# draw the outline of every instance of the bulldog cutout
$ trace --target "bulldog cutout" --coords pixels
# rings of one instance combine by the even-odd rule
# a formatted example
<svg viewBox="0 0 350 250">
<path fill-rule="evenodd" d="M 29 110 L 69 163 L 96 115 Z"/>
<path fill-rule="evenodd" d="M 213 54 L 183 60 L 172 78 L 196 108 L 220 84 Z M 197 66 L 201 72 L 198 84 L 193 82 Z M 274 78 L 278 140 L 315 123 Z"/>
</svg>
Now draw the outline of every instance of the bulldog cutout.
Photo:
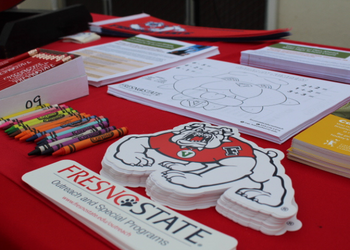
<svg viewBox="0 0 350 250">
<path fill-rule="evenodd" d="M 132 171 L 142 171 L 150 173 L 158 169 L 159 178 L 166 180 L 168 186 L 181 186 L 187 189 L 196 189 L 201 190 L 206 188 L 223 186 L 224 190 L 232 186 L 239 187 L 235 192 L 239 195 L 260 204 L 271 206 L 280 206 L 283 202 L 286 192 L 284 180 L 279 174 L 278 167 L 281 153 L 272 149 L 266 150 L 258 147 L 254 144 L 240 137 L 237 128 L 215 126 L 205 123 L 190 123 L 171 130 L 149 135 L 129 135 L 118 141 L 118 145 L 113 147 L 115 151 L 113 157 L 119 167 Z M 238 183 L 245 183 L 240 188 Z"/>
<path fill-rule="evenodd" d="M 295 231 L 301 227 L 301 223 L 296 218 L 297 206 L 294 200 L 294 191 L 292 187 L 290 178 L 286 175 L 283 167 L 280 162 L 284 156 L 282 152 L 275 149 L 264 149 L 241 137 L 237 129 L 232 127 L 216 126 L 207 123 L 194 122 L 182 125 L 173 129 L 145 135 L 127 135 L 120 139 L 109 147 L 102 162 L 101 175 L 111 179 L 122 185 L 134 187 L 142 186 L 146 187 L 146 192 L 152 199 L 175 209 L 184 210 L 200 209 L 215 206 L 217 211 L 227 217 L 239 223 L 272 235 L 278 235 L 288 231 Z"/>
</svg>

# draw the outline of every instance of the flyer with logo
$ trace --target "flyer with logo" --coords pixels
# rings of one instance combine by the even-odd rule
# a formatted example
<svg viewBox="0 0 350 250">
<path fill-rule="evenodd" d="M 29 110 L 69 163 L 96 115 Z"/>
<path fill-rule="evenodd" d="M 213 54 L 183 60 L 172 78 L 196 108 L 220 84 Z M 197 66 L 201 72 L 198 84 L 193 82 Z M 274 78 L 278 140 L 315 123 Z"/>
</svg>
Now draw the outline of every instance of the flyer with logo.
<svg viewBox="0 0 350 250">
<path fill-rule="evenodd" d="M 90 170 L 75 161 L 63 160 L 27 173 L 23 176 L 22 180 L 65 211 L 121 249 L 199 249 L 214 249 L 218 246 L 222 249 L 236 249 L 237 243 L 236 239 L 190 219 L 182 215 L 109 180 Z"/>
</svg>

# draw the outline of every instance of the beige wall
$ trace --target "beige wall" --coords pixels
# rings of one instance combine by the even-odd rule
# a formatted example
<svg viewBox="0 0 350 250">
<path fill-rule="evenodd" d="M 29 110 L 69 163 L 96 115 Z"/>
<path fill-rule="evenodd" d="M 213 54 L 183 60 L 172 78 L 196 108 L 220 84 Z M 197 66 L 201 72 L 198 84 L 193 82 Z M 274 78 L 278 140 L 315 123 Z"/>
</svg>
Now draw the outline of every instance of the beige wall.
<svg viewBox="0 0 350 250">
<path fill-rule="evenodd" d="M 18 5 L 18 8 L 23 9 L 35 9 L 42 10 L 40 9 L 47 10 L 55 10 L 61 7 L 62 7 L 62 0 L 27 0 Z"/>
<path fill-rule="evenodd" d="M 288 27 L 292 28 L 290 39 L 295 40 L 314 43 L 350 48 L 350 33 L 348 29 L 350 28 L 350 0 L 279 0 L 278 3 L 277 28 L 283 28 Z"/>
<path fill-rule="evenodd" d="M 350 0 L 269 0 L 271 4 L 276 6 L 272 7 L 272 11 L 278 13 L 270 13 L 270 17 L 276 22 L 273 26 L 277 28 L 292 28 L 290 39 L 295 40 L 314 43 L 350 48 L 350 33 L 348 29 L 350 25 Z M 62 0 L 27 0 L 18 7 L 22 8 L 53 9 L 61 7 Z"/>
</svg>

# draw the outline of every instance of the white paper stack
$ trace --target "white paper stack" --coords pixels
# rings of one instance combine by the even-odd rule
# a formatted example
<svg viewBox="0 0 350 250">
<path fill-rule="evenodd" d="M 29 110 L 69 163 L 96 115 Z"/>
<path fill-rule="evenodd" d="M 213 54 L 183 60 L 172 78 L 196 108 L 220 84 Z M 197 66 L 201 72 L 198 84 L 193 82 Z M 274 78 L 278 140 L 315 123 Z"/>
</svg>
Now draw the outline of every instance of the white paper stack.
<svg viewBox="0 0 350 250">
<path fill-rule="evenodd" d="M 133 80 L 108 86 L 108 93 L 123 98 L 156 108 L 193 118 L 201 121 L 219 125 L 237 127 L 241 133 L 250 135 L 281 144 L 302 130 L 350 101 L 350 86 L 345 84 L 265 70 L 237 64 L 208 59 L 204 59 L 173 68 Z"/>
<path fill-rule="evenodd" d="M 138 35 L 127 39 L 117 41 L 89 47 L 74 51 L 74 53 L 82 56 L 86 73 L 88 77 L 89 84 L 97 87 L 108 84 L 113 83 L 154 72 L 186 63 L 191 61 L 205 58 L 219 54 L 218 46 L 207 46 L 194 44 L 175 40 L 163 39 L 153 37 L 145 35 Z"/>
<path fill-rule="evenodd" d="M 194 122 L 182 125 L 169 130 L 161 131 L 153 134 L 133 135 L 127 135 L 111 145 L 107 150 L 102 162 L 101 175 L 117 182 L 122 185 L 135 187 L 144 186 L 151 199 L 169 207 L 180 210 L 204 209 L 209 207 L 216 206 L 218 212 L 238 223 L 270 235 L 279 235 L 289 231 L 294 231 L 300 229 L 301 223 L 296 217 L 298 208 L 294 200 L 294 191 L 290 180 L 281 164 L 283 153 L 275 149 L 264 149 L 241 137 L 237 129 L 233 127 L 215 126 L 207 123 Z"/>
<path fill-rule="evenodd" d="M 320 47 L 295 44 L 282 42 L 275 44 L 256 50 L 252 50 L 242 51 L 240 64 L 261 68 L 303 75 L 340 82 L 350 83 L 350 52 L 341 50 L 332 49 L 328 49 Z"/>
</svg>

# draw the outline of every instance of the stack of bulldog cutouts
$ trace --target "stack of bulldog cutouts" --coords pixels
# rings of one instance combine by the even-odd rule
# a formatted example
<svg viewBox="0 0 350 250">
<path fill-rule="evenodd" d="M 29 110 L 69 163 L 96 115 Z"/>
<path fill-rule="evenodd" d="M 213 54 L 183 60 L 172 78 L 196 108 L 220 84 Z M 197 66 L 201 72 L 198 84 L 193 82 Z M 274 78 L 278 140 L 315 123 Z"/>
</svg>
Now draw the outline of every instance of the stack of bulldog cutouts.
<svg viewBox="0 0 350 250">
<path fill-rule="evenodd" d="M 280 235 L 288 231 L 295 231 L 301 228 L 301 222 L 296 218 L 298 207 L 294 199 L 294 190 L 290 179 L 286 174 L 281 162 L 285 154 L 275 149 L 264 149 L 241 137 L 237 129 L 232 127 L 216 126 L 207 123 L 193 122 L 153 134 L 137 135 L 127 135 L 120 139 L 109 147 L 103 159 L 101 175 L 113 180 L 124 186 L 137 187 L 146 187 L 147 194 L 154 200 L 162 204 L 178 210 L 186 210 L 201 209 L 216 206 L 216 210 L 221 214 L 240 224 L 262 232 L 269 235 Z"/>
</svg>

